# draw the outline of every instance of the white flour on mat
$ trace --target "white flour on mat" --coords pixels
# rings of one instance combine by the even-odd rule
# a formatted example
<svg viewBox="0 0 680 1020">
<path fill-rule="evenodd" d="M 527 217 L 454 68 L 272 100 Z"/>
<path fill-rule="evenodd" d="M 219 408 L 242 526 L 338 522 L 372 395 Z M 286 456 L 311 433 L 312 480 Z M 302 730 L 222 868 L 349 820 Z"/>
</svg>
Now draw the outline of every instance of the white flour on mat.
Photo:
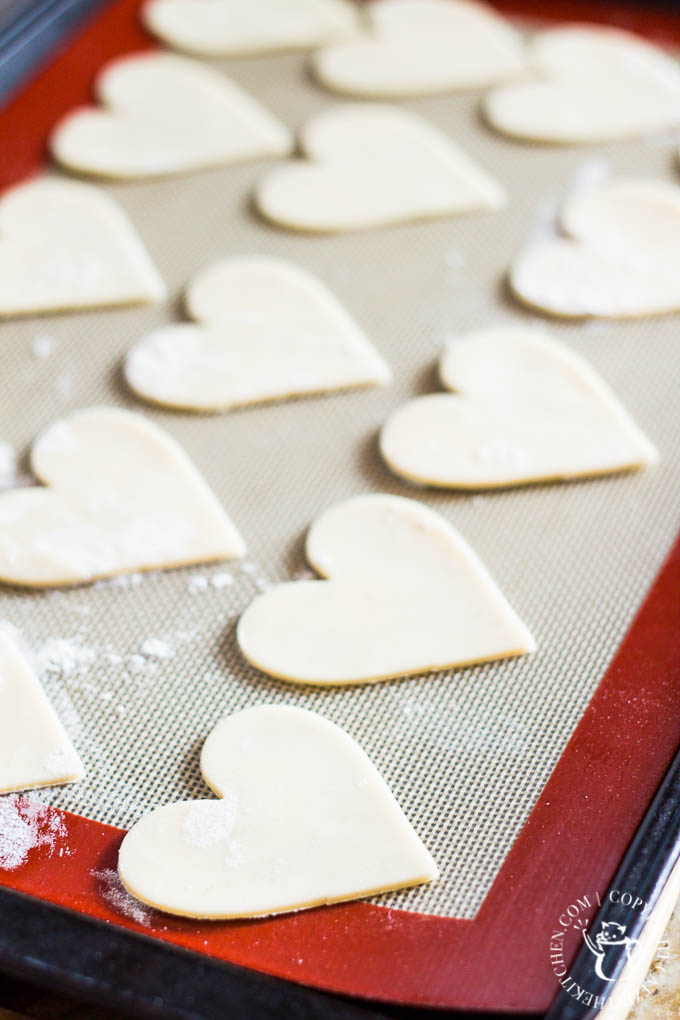
<svg viewBox="0 0 680 1020">
<path fill-rule="evenodd" d="M 40 847 L 49 849 L 51 856 L 57 852 L 62 856 L 72 851 L 62 843 L 68 833 L 64 819 L 34 797 L 12 794 L 0 797 L 0 869 L 13 870 L 25 863 L 31 850 Z"/>
<path fill-rule="evenodd" d="M 151 910 L 140 903 L 123 886 L 117 872 L 113 869 L 102 869 L 92 871 L 92 875 L 97 881 L 99 895 L 113 911 L 134 921 L 146 927 L 150 927 L 152 914 Z"/>
</svg>

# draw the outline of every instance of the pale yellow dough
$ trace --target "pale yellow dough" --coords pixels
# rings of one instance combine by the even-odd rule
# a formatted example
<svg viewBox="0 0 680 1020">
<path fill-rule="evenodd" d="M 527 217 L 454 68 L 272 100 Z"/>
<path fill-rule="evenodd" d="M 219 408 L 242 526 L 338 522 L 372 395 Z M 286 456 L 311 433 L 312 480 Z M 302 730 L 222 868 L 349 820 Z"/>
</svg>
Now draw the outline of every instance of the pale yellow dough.
<svg viewBox="0 0 680 1020">
<path fill-rule="evenodd" d="M 680 279 L 677 268 L 680 258 L 680 188 L 668 182 L 649 179 L 616 179 L 597 188 L 578 194 L 567 201 L 560 213 L 560 225 L 565 237 L 543 241 L 529 246 L 516 257 L 509 272 L 509 287 L 520 301 L 551 315 L 576 318 L 591 316 L 618 318 L 653 315 L 680 309 Z"/>
<path fill-rule="evenodd" d="M 344 35 L 353 29 L 357 20 L 356 6 L 346 0 L 148 0 L 142 10 L 143 21 L 149 30 L 173 48 L 202 56 L 244 56 L 286 50 L 307 49 Z"/>
<path fill-rule="evenodd" d="M 366 27 L 354 36 L 321 49 L 312 57 L 312 69 L 318 80 L 329 89 L 348 95 L 373 98 L 393 98 L 485 87 L 522 75 L 525 65 L 522 40 L 519 34 L 489 6 L 469 0 L 375 0 L 366 6 Z"/>
<path fill-rule="evenodd" d="M 140 341 L 126 358 L 125 375 L 130 387 L 146 400 L 176 408 L 217 410 L 301 394 L 388 383 L 390 376 L 389 368 L 342 306 L 320 281 L 287 260 L 264 256 L 247 256 L 221 260 L 201 272 L 189 285 L 186 296 L 187 310 L 197 325 L 180 324 L 161 327 Z"/>
<path fill-rule="evenodd" d="M 357 743 L 341 729 L 312 712 L 289 706 L 258 706 L 223 719 L 210 734 L 202 750 L 201 767 L 205 781 L 222 800 L 186 801 L 157 808 L 137 822 L 122 841 L 118 866 L 120 877 L 128 891 L 143 902 L 174 914 L 202 918 L 254 917 L 293 911 L 428 882 L 437 877 L 436 866 L 377 770 Z"/>
<path fill-rule="evenodd" d="M 38 437 L 32 449 L 31 462 L 35 476 L 47 486 L 15 489 L 0 494 L 0 580 L 28 586 L 55 587 L 128 572 L 226 559 L 243 555 L 245 544 L 215 497 L 183 450 L 171 437 L 144 417 L 121 409 L 101 407 L 75 413 L 50 427 Z"/>
<path fill-rule="evenodd" d="M 300 145 L 307 159 L 270 171 L 256 186 L 255 202 L 262 215 L 282 227 L 309 232 L 340 232 L 470 211 L 501 208 L 506 202 L 505 190 L 445 134 L 415 114 L 387 104 L 342 104 L 314 116 L 300 133 Z"/>
<path fill-rule="evenodd" d="M 51 785 L 58 785 L 82 779 L 85 774 L 81 761 L 31 666 L 8 631 L 0 627 L 0 794 Z"/>
<path fill-rule="evenodd" d="M 639 36 L 615 28 L 586 24 L 575 24 L 548 30 L 538 34 L 529 42 L 527 56 L 534 73 L 532 81 L 498 87 L 484 99 L 484 113 L 490 125 L 502 133 L 526 140 L 562 144 L 585 144 L 637 137 L 673 128 L 680 123 L 680 69 L 676 60 Z"/>
<path fill-rule="evenodd" d="M 293 146 L 293 138 L 289 130 L 239 86 L 216 70 L 197 61 L 166 53 L 142 53 L 119 59 L 106 66 L 96 81 L 96 95 L 103 109 L 86 107 L 69 114 L 57 125 L 50 138 L 50 148 L 55 159 L 63 165 L 78 172 L 110 178 L 139 178 L 180 173 L 215 165 L 289 154 Z"/>
<path fill-rule="evenodd" d="M 504 326 L 477 331 L 453 342 L 440 361 L 441 382 L 454 393 L 429 395 L 414 399 L 397 410 L 384 425 L 380 439 L 381 454 L 394 472 L 413 482 L 449 488 L 478 489 L 520 485 L 540 481 L 576 478 L 625 470 L 655 463 L 659 457 L 618 399 L 584 359 L 546 333 L 524 327 Z"/>
<path fill-rule="evenodd" d="M 100 306 L 161 301 L 166 295 L 165 285 L 129 220 L 114 200 L 102 190 L 89 184 L 45 177 L 11 188 L 0 200 L 0 316 L 22 315 Z"/>
<path fill-rule="evenodd" d="M 297 682 L 319 684 L 362 683 L 524 654 L 535 649 L 534 641 L 471 548 L 451 525 L 436 513 L 416 501 L 378 494 L 356 497 L 335 506 L 321 515 L 311 528 L 306 543 L 307 558 L 316 571 L 329 580 L 286 583 L 257 597 L 241 616 L 237 630 L 238 644 L 247 660 L 270 675 Z"/>
</svg>

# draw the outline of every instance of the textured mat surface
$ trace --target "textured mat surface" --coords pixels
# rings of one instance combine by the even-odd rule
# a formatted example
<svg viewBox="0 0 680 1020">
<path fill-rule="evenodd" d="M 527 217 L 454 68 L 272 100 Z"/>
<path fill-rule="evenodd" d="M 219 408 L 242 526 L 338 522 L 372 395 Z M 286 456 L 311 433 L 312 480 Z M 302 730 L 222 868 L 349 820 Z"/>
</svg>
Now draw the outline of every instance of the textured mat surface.
<svg viewBox="0 0 680 1020">
<path fill-rule="evenodd" d="M 412 490 L 391 476 L 377 455 L 376 432 L 388 414 L 406 398 L 437 389 L 434 367 L 443 345 L 456 333 L 495 322 L 540 322 L 506 298 L 501 280 L 511 258 L 526 240 L 549 229 L 556 201 L 605 172 L 621 172 L 673 178 L 673 140 L 567 151 L 514 144 L 491 135 L 478 120 L 475 94 L 405 103 L 447 131 L 507 185 L 511 201 L 507 210 L 337 237 L 301 237 L 268 227 L 250 211 L 249 192 L 267 164 L 218 169 L 172 180 L 107 186 L 129 212 L 172 290 L 168 305 L 11 322 L 0 325 L 3 374 L 0 437 L 23 455 L 40 429 L 71 410 L 108 402 L 145 412 L 183 444 L 222 501 L 249 545 L 243 564 L 179 570 L 56 593 L 0 592 L 0 617 L 19 627 L 40 661 L 46 685 L 86 763 L 86 781 L 42 796 L 57 806 L 125 827 L 156 803 L 208 794 L 197 767 L 201 742 L 222 715 L 256 703 L 286 701 L 313 709 L 345 727 L 370 754 L 441 867 L 442 878 L 431 887 L 381 898 L 391 905 L 452 916 L 473 917 L 632 618 L 678 528 L 680 503 L 677 379 L 680 345 L 677 316 L 642 322 L 551 326 L 557 336 L 590 358 L 662 452 L 659 468 L 636 475 L 475 496 Z M 354 494 L 373 490 L 415 496 L 444 515 L 471 542 L 540 644 L 532 658 L 369 686 L 325 691 L 271 681 L 244 663 L 234 642 L 234 621 L 258 590 L 305 570 L 302 543 L 306 527 L 323 508 Z M 181 290 L 192 274 L 218 256 L 260 252 L 282 255 L 317 273 L 346 305 L 391 364 L 396 379 L 390 388 L 286 402 L 212 417 L 164 412 L 138 403 L 121 382 L 120 359 L 145 331 L 160 323 L 182 320 Z M 300 55 L 220 64 L 292 128 L 335 100 L 309 81 Z"/>
</svg>

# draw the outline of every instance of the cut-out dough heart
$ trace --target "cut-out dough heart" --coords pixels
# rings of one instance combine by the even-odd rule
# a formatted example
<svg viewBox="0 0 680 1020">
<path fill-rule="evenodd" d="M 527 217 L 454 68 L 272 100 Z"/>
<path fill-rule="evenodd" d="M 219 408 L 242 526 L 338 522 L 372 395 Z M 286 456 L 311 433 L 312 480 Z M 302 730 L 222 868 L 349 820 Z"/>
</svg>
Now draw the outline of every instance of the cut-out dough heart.
<svg viewBox="0 0 680 1020">
<path fill-rule="evenodd" d="M 42 786 L 63 784 L 84 778 L 83 765 L 31 666 L 9 633 L 0 628 L 0 793 L 14 792 Z"/>
<path fill-rule="evenodd" d="M 357 24 L 356 5 L 343 0 L 264 0 L 149 0 L 142 9 L 143 20 L 149 30 L 173 48 L 202 56 L 242 56 L 279 51 L 311 48 L 348 33 Z"/>
<path fill-rule="evenodd" d="M 221 800 L 186 801 L 157 808 L 134 825 L 121 844 L 118 867 L 121 880 L 130 893 L 147 904 L 178 915 L 205 918 L 258 917 L 348 900 L 432 881 L 438 869 L 373 764 L 356 742 L 338 727 L 312 712 L 289 706 L 261 706 L 245 710 L 221 721 L 208 737 L 201 753 L 202 776 Z"/>
<path fill-rule="evenodd" d="M 186 297 L 188 312 L 200 325 L 169 325 L 153 332 L 130 351 L 124 368 L 128 384 L 141 396 L 156 403 L 179 408 L 215 410 L 291 396 L 388 382 L 391 375 L 386 364 L 337 300 L 318 280 L 290 262 L 275 258 L 251 256 L 224 260 L 203 271 L 190 284 Z"/>
<path fill-rule="evenodd" d="M 434 394 L 417 398 L 397 410 L 382 427 L 380 451 L 393 471 L 413 482 L 443 487 L 472 489 L 519 485 L 539 481 L 576 478 L 620 471 L 657 462 L 657 453 L 618 400 L 585 360 L 545 333 L 511 326 L 480 330 L 456 341 L 440 360 L 440 374 L 443 384 L 456 394 Z"/>
<path fill-rule="evenodd" d="M 468 0 L 374 0 L 367 8 L 368 27 L 364 33 L 331 45 L 315 54 L 312 60 L 313 71 L 321 83 L 332 90 L 350 95 L 383 98 L 418 95 L 490 86 L 521 74 L 525 67 L 522 42 L 519 35 L 488 6 Z"/>
<path fill-rule="evenodd" d="M 620 179 L 575 196 L 566 202 L 560 214 L 560 226 L 566 237 L 541 242 L 530 246 L 515 259 L 509 274 L 509 284 L 516 298 L 534 308 L 562 318 L 596 316 L 618 318 L 659 314 L 680 309 L 680 279 L 676 270 L 680 259 L 680 187 L 657 180 Z"/>
<path fill-rule="evenodd" d="M 0 316 L 20 315 L 89 307 L 159 301 L 166 296 L 165 285 L 131 224 L 119 206 L 102 189 L 83 183 L 42 177 L 13 188 L 0 199 Z"/>
<path fill-rule="evenodd" d="M 366 228 L 469 211 L 502 207 L 505 203 L 505 190 L 444 134 L 418 116 L 400 108 L 378 104 L 343 104 L 313 117 L 301 132 L 300 143 L 310 162 L 291 164 L 271 171 L 257 186 L 255 200 L 262 215 L 281 226 L 304 231 L 331 232 Z"/>
<path fill-rule="evenodd" d="M 532 81 L 499 87 L 490 93 L 484 101 L 484 112 L 490 125 L 504 134 L 526 140 L 563 144 L 584 144 L 636 137 L 669 129 L 680 123 L 680 70 L 676 60 L 648 42 L 622 30 L 594 25 L 571 25 L 538 33 L 529 45 L 528 59 L 537 76 Z"/>
<path fill-rule="evenodd" d="M 534 650 L 533 638 L 502 595 L 483 565 L 457 531 L 436 513 L 415 501 L 381 494 L 356 497 L 327 510 L 311 527 L 306 544 L 307 559 L 318 573 L 329 580 L 299 581 L 282 585 L 256 598 L 241 616 L 237 631 L 238 644 L 247 660 L 270 675 L 295 682 L 322 684 L 359 683 L 454 667 L 522 654 Z"/>
<path fill-rule="evenodd" d="M 115 61 L 105 69 L 96 82 L 97 98 L 105 109 L 87 108 L 76 110 L 58 124 L 50 139 L 51 152 L 58 162 L 79 172 L 113 178 L 135 178 L 174 174 L 210 166 L 290 153 L 294 144 L 291 133 L 243 89 L 214 69 L 187 58 L 165 53 L 144 53 Z"/>
<path fill-rule="evenodd" d="M 246 548 L 239 534 L 187 455 L 170 436 L 142 416 L 121 409 L 101 407 L 75 413 L 47 429 L 36 440 L 30 457 L 35 476 L 47 486 L 16 489 L 0 494 L 0 580 L 30 586 L 60 586 L 123 573 L 232 558 L 243 554 Z"/>
</svg>

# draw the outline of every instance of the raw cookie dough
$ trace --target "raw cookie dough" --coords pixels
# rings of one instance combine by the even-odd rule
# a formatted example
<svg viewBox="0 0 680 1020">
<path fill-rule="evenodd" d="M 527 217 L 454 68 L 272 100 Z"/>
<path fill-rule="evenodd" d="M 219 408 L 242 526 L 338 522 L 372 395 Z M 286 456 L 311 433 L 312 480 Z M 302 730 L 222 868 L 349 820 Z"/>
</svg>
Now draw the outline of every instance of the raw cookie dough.
<svg viewBox="0 0 680 1020">
<path fill-rule="evenodd" d="M 517 256 L 509 272 L 509 285 L 515 296 L 528 306 L 555 316 L 579 318 L 590 316 L 617 318 L 652 315 L 680 309 L 680 280 L 677 269 L 680 258 L 680 187 L 660 180 L 623 178 L 576 195 L 566 202 L 560 214 L 560 226 L 566 237 L 540 242 L 530 246 Z"/>
<path fill-rule="evenodd" d="M 551 29 L 537 34 L 528 45 L 528 60 L 536 75 L 533 81 L 503 86 L 492 91 L 484 100 L 484 113 L 490 125 L 500 132 L 524 140 L 563 144 L 586 144 L 631 138 L 671 129 L 680 123 L 680 68 L 676 60 L 638 36 L 615 28 L 584 24 Z"/>
<path fill-rule="evenodd" d="M 391 98 L 486 87 L 522 74 L 525 64 L 521 38 L 505 20 L 484 4 L 463 0 L 375 0 L 366 7 L 367 27 L 361 34 L 330 45 L 313 55 L 312 68 L 317 79 L 331 90 L 360 97 Z"/>
<path fill-rule="evenodd" d="M 62 784 L 82 779 L 85 774 L 80 759 L 47 697 L 34 671 L 15 641 L 5 629 L 0 627 L 0 794 L 44 786 Z"/>
<path fill-rule="evenodd" d="M 147 28 L 166 43 L 174 48 L 202 56 L 242 56 L 286 50 L 308 49 L 350 32 L 356 26 L 357 14 L 355 4 L 342 0 L 149 0 L 142 9 L 142 17 Z"/>
<path fill-rule="evenodd" d="M 126 215 L 113 199 L 99 188 L 88 184 L 45 177 L 19 185 L 6 192 L 0 200 L 0 317 L 100 306 L 161 301 L 166 295 L 165 285 Z"/>
<path fill-rule="evenodd" d="M 294 141 L 288 129 L 239 86 L 213 68 L 187 58 L 165 53 L 143 53 L 116 60 L 105 68 L 96 81 L 96 95 L 103 109 L 86 107 L 70 113 L 57 126 L 50 137 L 50 148 L 55 159 L 63 165 L 78 172 L 112 178 L 139 178 L 180 173 L 220 164 L 290 154 Z"/>
<path fill-rule="evenodd" d="M 376 494 L 357 497 L 336 505 L 321 515 L 310 529 L 306 544 L 307 559 L 318 573 L 329 580 L 298 581 L 281 585 L 256 598 L 240 617 L 236 637 L 247 661 L 270 675 L 297 682 L 319 684 L 362 683 L 524 654 L 535 649 L 534 641 L 471 548 L 451 525 L 435 512 L 414 501 L 393 496 Z"/>
<path fill-rule="evenodd" d="M 201 325 L 178 324 L 160 327 L 138 343 L 126 358 L 125 373 L 129 386 L 145 399 L 175 408 L 217 410 L 300 394 L 387 383 L 391 377 L 388 366 L 334 296 L 318 280 L 289 261 L 266 256 L 247 256 L 221 260 L 199 273 L 187 288 L 186 303 L 189 315 Z"/>
<path fill-rule="evenodd" d="M 37 478 L 47 486 L 22 488 L 0 493 L 0 581 L 45 588 L 66 585 L 129 572 L 226 559 L 243 555 L 245 544 L 208 486 L 179 445 L 165 432 L 140 415 L 122 409 L 101 407 L 77 412 L 50 427 L 38 437 L 32 449 L 31 466 Z"/>
<path fill-rule="evenodd" d="M 312 117 L 300 133 L 300 145 L 309 161 L 292 163 L 269 172 L 256 187 L 255 200 L 261 214 L 278 225 L 301 231 L 334 232 L 360 229 L 475 210 L 501 208 L 506 202 L 505 190 L 446 135 L 415 114 L 387 104 L 342 104 Z"/>
<path fill-rule="evenodd" d="M 121 844 L 118 868 L 121 880 L 130 893 L 147 904 L 175 914 L 201 918 L 258 917 L 348 900 L 431 881 L 439 875 L 435 864 L 370 759 L 347 733 L 309 710 L 279 705 L 250 708 L 222 720 L 207 738 L 200 757 L 203 777 L 221 800 L 186 801 L 157 808 L 134 825 Z"/>
<path fill-rule="evenodd" d="M 574 478 L 620 471 L 655 463 L 659 456 L 616 397 L 584 359 L 547 334 L 527 327 L 502 326 L 477 331 L 454 342 L 442 357 L 439 370 L 443 384 L 455 394 L 434 394 L 410 400 L 390 417 L 381 431 L 380 451 L 391 469 L 412 482 L 443 487 L 473 489 L 520 485 L 538 481 Z"/>
</svg>

